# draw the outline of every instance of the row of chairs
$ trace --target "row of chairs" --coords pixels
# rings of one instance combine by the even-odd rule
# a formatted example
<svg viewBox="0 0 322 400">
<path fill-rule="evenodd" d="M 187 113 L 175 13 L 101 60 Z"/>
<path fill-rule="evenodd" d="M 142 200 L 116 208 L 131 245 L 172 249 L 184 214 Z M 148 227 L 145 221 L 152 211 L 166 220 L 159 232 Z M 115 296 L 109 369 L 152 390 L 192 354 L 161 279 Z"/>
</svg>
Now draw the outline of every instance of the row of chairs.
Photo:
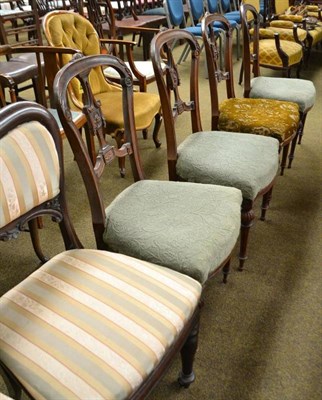
<svg viewBox="0 0 322 400">
<path fill-rule="evenodd" d="M 254 218 L 253 201 L 264 194 L 262 217 L 265 217 L 278 167 L 278 139 L 232 132 L 203 132 L 200 119 L 198 89 L 198 73 L 200 46 L 189 32 L 168 30 L 158 34 L 152 41 L 151 53 L 159 90 L 167 137 L 169 176 L 171 181 L 179 179 L 195 183 L 145 181 L 135 131 L 131 77 L 126 67 L 120 60 L 110 56 L 78 57 L 58 72 L 53 86 L 60 119 L 82 175 L 90 201 L 93 225 L 98 250 L 73 250 L 54 258 L 1 299 L 4 325 L 2 332 L 6 345 L 1 360 L 12 380 L 18 380 L 33 397 L 51 398 L 53 393 L 78 393 L 80 397 L 93 394 L 93 385 L 104 399 L 114 390 L 122 398 L 143 398 L 157 381 L 175 352 L 185 343 L 182 353 L 184 362 L 180 380 L 187 387 L 193 380 L 192 362 L 196 348 L 198 312 L 201 289 L 215 273 L 222 269 L 226 282 L 231 253 L 237 241 L 241 218 L 241 241 L 245 247 L 250 226 Z M 32 227 L 36 217 L 46 213 L 59 219 L 67 250 L 77 248 L 80 244 L 68 218 L 62 183 L 63 164 L 49 137 L 51 132 L 58 149 L 61 145 L 59 132 L 52 117 L 43 109 L 31 103 L 19 103 L 1 111 L 1 137 L 4 160 L 8 170 L 3 186 L 7 188 L 14 170 L 28 171 L 19 167 L 16 143 L 21 143 L 22 150 L 34 144 L 33 157 L 28 162 L 41 168 L 48 181 L 36 179 L 34 192 L 39 193 L 38 183 L 42 186 L 41 197 L 24 207 L 13 207 L 4 213 L 8 218 L 0 232 L 6 236 L 14 235 L 28 221 Z M 124 118 L 125 142 L 118 150 L 106 142 L 103 116 L 89 74 L 103 66 L 115 68 L 121 77 L 125 113 Z M 114 158 L 129 155 L 136 182 L 104 209 L 98 181 L 105 168 Z M 91 136 L 97 138 L 99 150 L 94 166 L 90 154 L 90 142 L 85 143 L 70 116 L 71 111 L 68 99 L 68 86 L 77 75 L 82 88 L 84 109 Z M 171 44 L 177 36 L 189 44 L 191 51 L 191 98 L 185 102 L 180 95 L 178 68 L 171 50 Z M 175 122 L 184 112 L 191 112 L 192 134 L 177 149 Z M 231 33 L 229 23 L 221 17 L 209 16 L 203 21 L 206 50 L 213 23 L 218 18 L 227 28 L 227 44 Z M 29 320 L 28 327 L 33 339 L 31 344 L 24 324 L 13 329 L 17 307 L 20 315 Z M 48 326 L 56 346 L 43 346 L 44 329 Z M 24 361 L 31 358 L 33 375 L 52 378 L 31 380 L 30 365 Z M 20 172 L 17 187 L 25 187 L 25 174 Z M 51 162 L 44 162 L 42 154 L 53 154 Z M 181 320 L 174 335 L 168 325 L 178 326 L 178 314 Z M 57 379 L 67 372 L 70 378 L 67 382 Z M 169 298 L 173 299 L 176 309 L 169 311 Z M 74 351 L 66 354 L 66 339 Z M 42 291 L 42 296 L 30 296 L 33 290 Z M 156 326 L 162 326 L 161 333 L 155 338 Z M 16 164 L 9 160 L 9 154 L 15 154 Z M 51 164 L 56 172 L 44 173 Z M 166 77 L 161 65 L 167 62 Z M 174 94 L 175 103 L 171 101 L 169 90 Z M 76 386 L 72 382 L 76 374 L 78 379 Z M 141 333 L 145 335 L 143 351 Z M 135 320 L 128 321 L 129 312 Z M 157 340 L 164 345 L 157 348 Z M 116 307 L 118 314 L 110 313 Z M 245 260 L 241 257 L 241 269 Z"/>
</svg>

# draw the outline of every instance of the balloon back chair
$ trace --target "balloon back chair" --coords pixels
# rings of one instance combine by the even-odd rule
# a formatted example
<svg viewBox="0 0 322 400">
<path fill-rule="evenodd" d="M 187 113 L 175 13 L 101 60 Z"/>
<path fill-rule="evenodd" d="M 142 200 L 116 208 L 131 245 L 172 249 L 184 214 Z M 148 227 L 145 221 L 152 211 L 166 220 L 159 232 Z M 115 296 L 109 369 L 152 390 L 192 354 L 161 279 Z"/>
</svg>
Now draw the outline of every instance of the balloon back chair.
<svg viewBox="0 0 322 400">
<path fill-rule="evenodd" d="M 138 150 L 133 113 L 133 89 L 129 71 L 125 67 L 122 61 L 112 56 L 100 55 L 76 60 L 59 71 L 55 78 L 54 89 L 58 103 L 58 111 L 77 163 L 81 172 L 88 196 L 92 215 L 92 221 L 97 247 L 118 252 L 167 267 L 189 275 L 204 284 L 217 272 L 223 269 L 225 281 L 227 277 L 230 258 L 238 237 L 241 199 L 241 193 L 237 189 L 218 186 L 151 180 L 145 180 Z M 104 121 L 99 105 L 94 98 L 88 78 L 90 70 L 99 66 L 109 66 L 115 68 L 122 77 L 126 142 L 119 151 L 105 142 L 103 131 Z M 67 99 L 67 89 L 69 84 L 77 75 L 84 92 L 84 112 L 87 116 L 91 132 L 97 139 L 97 160 L 94 166 L 90 162 L 88 151 L 82 138 L 69 117 L 70 110 Z M 129 155 L 135 182 L 122 192 L 105 208 L 103 196 L 108 190 L 103 182 L 111 168 L 106 168 L 115 156 Z M 121 227 L 126 220 L 126 228 Z"/>
<path fill-rule="evenodd" d="M 274 137 L 279 141 L 282 152 L 281 169 L 281 175 L 283 175 L 286 164 L 290 143 L 295 138 L 299 124 L 299 106 L 295 103 L 285 102 L 269 99 L 261 99 L 235 98 L 233 67 L 232 58 L 232 36 L 231 27 L 228 20 L 221 16 L 208 14 L 204 19 L 202 25 L 209 79 L 209 85 L 211 101 L 212 129 L 254 134 Z M 221 21 L 226 36 L 225 45 L 225 64 L 223 69 L 221 69 L 217 54 L 217 46 L 215 38 L 212 32 L 212 24 L 216 21 Z M 218 85 L 223 79 L 226 83 L 226 99 L 219 104 Z"/>
<path fill-rule="evenodd" d="M 1 224 L 0 233 L 10 236 L 22 225 L 41 215 L 49 215 L 59 223 L 67 250 L 55 256 L 0 298 L 0 338 L 1 342 L 0 363 L 9 381 L 9 393 L 19 399 L 23 389 L 32 399 L 54 400 L 58 398 L 101 399 L 144 399 L 158 381 L 177 352 L 181 351 L 183 367 L 180 377 L 181 384 L 188 386 L 194 378 L 192 367 L 197 344 L 199 311 L 201 286 L 197 281 L 175 271 L 120 254 L 82 248 L 70 221 L 64 189 L 64 167 L 62 157 L 61 135 L 53 116 L 44 108 L 36 103 L 19 102 L 0 110 L 1 172 Z"/>
<path fill-rule="evenodd" d="M 43 20 L 43 26 L 46 38 L 51 46 L 60 47 L 67 47 L 74 48 L 81 51 L 85 55 L 93 55 L 100 54 L 100 43 L 98 35 L 92 24 L 84 17 L 78 14 L 67 11 L 56 11 L 46 14 Z M 96 99 L 100 101 L 105 120 L 106 120 L 105 132 L 114 136 L 120 148 L 122 146 L 124 134 L 124 126 L 122 108 L 122 91 L 118 85 L 107 80 L 102 69 L 99 67 L 92 71 L 91 78 L 92 89 Z M 161 145 L 158 139 L 158 134 L 161 123 L 160 106 L 160 101 L 158 95 L 153 93 L 139 92 L 134 92 L 134 112 L 136 129 L 146 132 L 154 120 L 155 122 L 153 133 L 153 138 L 157 148 Z M 72 108 L 80 111 L 83 107 L 82 96 L 82 91 L 76 79 L 70 85 L 69 92 Z M 65 56 L 63 60 L 64 64 L 70 61 L 71 56 Z M 121 163 L 121 174 L 124 175 L 124 167 Z"/>
<path fill-rule="evenodd" d="M 154 65 L 164 118 L 166 136 L 169 177 L 172 181 L 180 180 L 208 185 L 222 185 L 240 189 L 243 196 L 241 211 L 241 229 L 239 263 L 239 269 L 242 270 L 247 256 L 247 246 L 249 230 L 254 221 L 255 215 L 253 209 L 253 205 L 256 198 L 263 196 L 261 219 L 265 219 L 265 214 L 268 207 L 276 174 L 278 170 L 278 141 L 273 138 L 232 132 L 216 131 L 203 131 L 200 116 L 198 86 L 198 75 L 200 52 L 200 48 L 196 40 L 190 33 L 183 30 L 179 31 L 167 30 L 156 35 L 151 44 L 151 58 Z M 190 81 L 190 96 L 184 100 L 180 90 L 180 78 L 177 66 L 172 55 L 171 43 L 175 38 L 189 44 L 191 51 L 191 58 Z M 190 113 L 191 121 L 191 132 L 181 144 L 177 146 L 179 130 L 176 123 L 181 115 Z M 167 75 L 163 77 L 161 68 L 162 52 L 167 53 Z"/>
<path fill-rule="evenodd" d="M 314 106 L 316 95 L 316 90 L 312 81 L 302 79 L 270 77 L 260 76 L 259 54 L 250 51 L 249 35 L 246 33 L 243 38 L 244 42 L 243 52 L 244 72 L 244 97 L 255 98 L 264 98 L 292 102 L 298 104 L 300 115 L 300 124 L 296 134 L 296 138 L 292 142 L 289 157 L 288 167 L 290 168 L 293 160 L 297 141 L 300 145 L 303 134 L 306 119 L 308 111 Z M 253 13 L 257 12 L 249 4 L 241 4 L 240 10 L 244 20 L 248 12 Z M 254 51 L 259 48 L 254 45 Z"/>
</svg>

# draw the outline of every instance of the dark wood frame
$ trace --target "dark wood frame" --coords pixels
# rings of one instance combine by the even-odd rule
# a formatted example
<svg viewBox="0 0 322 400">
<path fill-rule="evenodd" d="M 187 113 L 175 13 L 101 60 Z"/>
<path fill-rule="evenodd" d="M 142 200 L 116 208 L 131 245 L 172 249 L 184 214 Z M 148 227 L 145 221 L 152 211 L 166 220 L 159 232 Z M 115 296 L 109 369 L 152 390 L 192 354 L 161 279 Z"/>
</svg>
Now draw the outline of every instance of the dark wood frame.
<svg viewBox="0 0 322 400">
<path fill-rule="evenodd" d="M 0 139 L 17 126 L 26 122 L 33 121 L 38 121 L 45 126 L 52 135 L 57 151 L 59 157 L 60 171 L 60 192 L 52 201 L 42 204 L 6 226 L 0 229 L 0 239 L 4 238 L 9 239 L 27 223 L 31 223 L 38 217 L 42 215 L 48 215 L 52 216 L 53 220 L 58 222 L 64 241 L 66 249 L 83 248 L 73 228 L 69 215 L 65 196 L 64 185 L 64 167 L 62 153 L 62 145 L 61 136 L 56 122 L 52 116 L 43 106 L 30 102 L 19 102 L 11 105 L 0 110 L 0 118 L 1 122 L 0 131 Z M 195 377 L 193 370 L 193 363 L 198 344 L 199 320 L 202 302 L 200 302 L 190 319 L 186 323 L 182 331 L 171 347 L 167 351 L 165 355 L 153 372 L 148 376 L 140 387 L 134 392 L 130 398 L 132 400 L 144 399 L 152 389 L 159 381 L 168 368 L 170 363 L 179 351 L 181 352 L 182 368 L 178 380 L 181 386 L 188 387 L 194 381 Z M 1 363 L 3 367 L 6 377 L 12 385 L 15 395 L 20 394 L 22 386 L 9 370 Z M 64 124 L 66 128 L 70 126 L 69 121 Z M 129 90 L 125 90 L 125 97 L 130 93 Z M 125 83 L 125 87 L 129 87 L 128 83 Z M 24 391 L 31 397 L 27 390 Z M 118 71 L 124 72 L 123 68 Z M 65 110 L 67 114 L 69 110 Z"/>
<path fill-rule="evenodd" d="M 162 108 L 164 120 L 167 144 L 167 152 L 169 180 L 183 180 L 178 175 L 176 171 L 176 165 L 178 156 L 177 149 L 175 123 L 177 118 L 184 112 L 190 112 L 192 132 L 193 133 L 202 131 L 199 104 L 198 78 L 199 70 L 200 47 L 194 37 L 189 33 L 183 30 L 178 31 L 168 30 L 159 33 L 153 40 L 151 44 L 151 57 L 155 70 Z M 191 52 L 190 85 L 190 98 L 188 102 L 183 101 L 180 96 L 179 91 L 180 80 L 178 70 L 171 53 L 171 42 L 176 39 L 184 41 L 189 44 Z M 253 201 L 243 198 L 241 213 L 241 228 L 239 262 L 239 271 L 243 270 L 245 260 L 247 259 L 247 247 L 249 230 L 254 221 Z M 256 198 L 263 196 L 262 209 L 260 220 L 264 220 L 271 199 L 272 191 L 275 179 L 270 184 L 258 193 Z M 165 77 L 161 74 L 161 62 L 163 61 L 162 54 L 164 50 L 167 55 L 167 73 Z M 173 93 L 174 100 L 171 102 L 171 93 Z"/>
</svg>

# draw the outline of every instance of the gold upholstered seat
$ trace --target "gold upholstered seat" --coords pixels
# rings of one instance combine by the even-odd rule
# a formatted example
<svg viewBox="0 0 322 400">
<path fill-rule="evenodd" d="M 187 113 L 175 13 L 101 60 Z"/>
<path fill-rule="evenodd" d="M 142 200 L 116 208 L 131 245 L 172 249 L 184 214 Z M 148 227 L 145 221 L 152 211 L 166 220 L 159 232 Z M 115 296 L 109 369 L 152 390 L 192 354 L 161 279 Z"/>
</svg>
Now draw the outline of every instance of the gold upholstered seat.
<svg viewBox="0 0 322 400">
<path fill-rule="evenodd" d="M 67 11 L 54 11 L 49 13 L 44 17 L 43 26 L 46 37 L 51 46 L 76 48 L 82 52 L 85 56 L 90 55 L 96 55 L 100 54 L 100 44 L 98 35 L 93 26 L 86 18 L 78 14 Z M 102 110 L 106 121 L 106 133 L 114 135 L 119 147 L 123 144 L 124 122 L 122 118 L 122 91 L 118 85 L 107 80 L 101 68 L 97 68 L 91 74 L 90 80 L 94 95 L 101 103 Z M 156 147 L 160 146 L 157 136 L 161 121 L 159 96 L 153 93 L 139 92 L 134 92 L 134 111 L 136 130 L 145 130 L 155 121 L 153 136 Z M 76 79 L 71 85 L 69 94 L 72 104 L 72 108 L 78 110 L 83 108 L 82 97 L 82 92 L 79 84 Z M 62 59 L 64 64 L 70 61 L 70 55 Z M 114 103 L 113 109 L 109 106 Z"/>
<path fill-rule="evenodd" d="M 298 104 L 286 101 L 282 101 L 270 99 L 260 99 L 238 98 L 235 97 L 232 54 L 231 28 L 228 20 L 223 17 L 209 14 L 204 19 L 202 23 L 203 35 L 206 53 L 212 109 L 212 130 L 246 133 L 250 133 L 258 135 L 273 137 L 278 140 L 283 151 L 281 163 L 281 173 L 282 175 L 285 167 L 290 143 L 297 133 L 300 117 Z M 225 33 L 225 66 L 221 69 L 218 60 L 216 48 L 217 44 L 212 32 L 212 24 L 216 22 L 220 22 Z M 226 80 L 227 98 L 220 103 L 219 100 L 217 86 L 221 80 Z M 290 46 L 299 44 L 289 41 L 284 41 Z M 263 44 L 272 40 L 262 40 Z"/>
</svg>

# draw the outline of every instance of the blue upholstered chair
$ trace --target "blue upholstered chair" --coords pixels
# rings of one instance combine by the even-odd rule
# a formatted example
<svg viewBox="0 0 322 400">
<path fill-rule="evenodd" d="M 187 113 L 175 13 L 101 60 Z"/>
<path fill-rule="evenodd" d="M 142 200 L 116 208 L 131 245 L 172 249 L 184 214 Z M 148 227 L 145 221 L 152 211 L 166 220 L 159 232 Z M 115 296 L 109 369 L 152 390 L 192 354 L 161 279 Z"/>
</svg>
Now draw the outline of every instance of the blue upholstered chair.
<svg viewBox="0 0 322 400">
<path fill-rule="evenodd" d="M 197 41 L 190 33 L 183 30 L 177 31 L 168 30 L 159 33 L 153 40 L 151 44 L 151 57 L 155 70 L 161 102 L 166 134 L 169 176 L 170 180 L 176 180 L 200 183 L 206 186 L 211 185 L 221 185 L 238 188 L 242 191 L 243 197 L 241 213 L 241 229 L 239 263 L 239 269 L 242 270 L 247 256 L 247 243 L 249 231 L 255 217 L 253 207 L 254 201 L 263 195 L 261 219 L 265 219 L 265 214 L 268 207 L 274 182 L 278 169 L 278 142 L 275 138 L 221 131 L 203 131 L 200 117 L 198 85 L 198 72 L 200 53 L 200 48 Z M 172 56 L 170 45 L 174 37 L 189 44 L 191 51 L 190 93 L 184 101 L 180 91 L 180 79 L 178 70 Z M 185 133 L 186 138 L 177 146 L 178 119 L 183 113 L 187 119 L 186 112 L 191 114 L 191 131 Z M 161 55 L 164 50 L 167 55 L 168 61 L 167 76 L 163 76 L 161 67 L 162 59 Z"/>
<path fill-rule="evenodd" d="M 191 26 L 188 26 L 185 15 L 182 0 L 164 0 L 163 5 L 166 13 L 168 28 L 173 29 L 183 29 L 195 36 L 198 40 L 202 40 L 201 26 L 196 26 L 194 23 L 194 19 L 192 16 Z M 189 53 L 189 47 L 185 46 L 179 58 L 178 64 L 185 60 Z M 196 8 L 194 9 L 197 14 L 197 11 L 199 15 L 200 11 L 201 13 L 198 18 L 196 13 L 195 19 L 198 19 L 203 13 L 203 4 L 201 10 Z M 175 41 L 172 45 L 174 47 L 176 43 Z"/>
<path fill-rule="evenodd" d="M 293 102 L 299 105 L 300 117 L 301 122 L 297 131 L 296 137 L 292 142 L 289 157 L 288 167 L 291 168 L 297 141 L 300 145 L 303 134 L 305 123 L 308 111 L 313 107 L 315 102 L 316 90 L 312 81 L 301 79 L 270 77 L 260 76 L 260 59 L 257 46 L 253 47 L 254 51 L 251 55 L 250 49 L 249 36 L 246 31 L 243 37 L 244 43 L 243 50 L 244 72 L 244 97 L 270 99 Z M 250 5 L 244 3 L 241 7 L 241 15 L 245 21 L 248 10 L 255 14 L 256 10 Z"/>
<path fill-rule="evenodd" d="M 57 124 L 51 114 L 39 104 L 28 102 L 18 102 L 0 110 L 0 187 L 1 191 L 0 216 L 0 234 L 18 231 L 19 225 L 42 215 L 49 215 L 59 223 L 67 250 L 55 256 L 0 298 L 0 364 L 12 385 L 8 392 L 15 398 L 21 398 L 21 388 L 32 398 L 52 400 L 77 398 L 85 400 L 92 399 L 144 399 L 158 381 L 177 352 L 181 350 L 183 367 L 180 377 L 181 384 L 187 386 L 194 380 L 193 360 L 197 347 L 199 304 L 202 286 L 197 281 L 168 268 L 119 254 L 90 249 L 83 249 L 76 235 L 69 218 L 64 189 L 64 169 L 61 138 Z M 139 221 L 141 215 L 132 215 Z M 128 216 L 133 211 L 127 210 Z"/>
</svg>

